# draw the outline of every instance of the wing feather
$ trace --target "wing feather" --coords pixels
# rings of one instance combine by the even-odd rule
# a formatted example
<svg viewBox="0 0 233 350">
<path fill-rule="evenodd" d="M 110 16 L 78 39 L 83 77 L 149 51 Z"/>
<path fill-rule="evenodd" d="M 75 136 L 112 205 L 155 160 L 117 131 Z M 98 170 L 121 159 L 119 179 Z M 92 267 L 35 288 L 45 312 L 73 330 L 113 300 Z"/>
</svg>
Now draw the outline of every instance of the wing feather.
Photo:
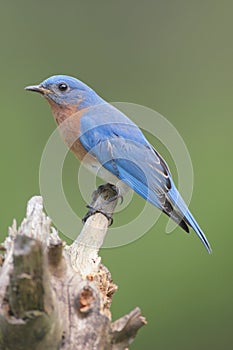
<svg viewBox="0 0 233 350">
<path fill-rule="evenodd" d="M 204 234 L 193 217 L 176 188 L 174 184 L 168 167 L 166 163 L 156 150 L 151 146 L 137 126 L 121 112 L 108 104 L 96 107 L 96 111 L 91 110 L 82 116 L 80 125 L 81 129 L 80 141 L 85 149 L 89 152 L 109 171 L 127 184 L 136 192 L 151 203 L 156 206 L 169 216 L 187 232 L 189 232 L 188 225 L 192 227 L 200 238 L 209 252 L 212 250 Z"/>
</svg>

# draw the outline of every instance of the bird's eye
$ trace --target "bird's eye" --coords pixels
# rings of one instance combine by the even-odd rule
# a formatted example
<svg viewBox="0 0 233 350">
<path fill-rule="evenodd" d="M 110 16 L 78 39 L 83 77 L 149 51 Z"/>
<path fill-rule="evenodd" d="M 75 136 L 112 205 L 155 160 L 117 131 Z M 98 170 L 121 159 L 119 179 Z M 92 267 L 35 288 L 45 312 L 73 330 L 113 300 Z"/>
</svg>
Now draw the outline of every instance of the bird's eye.
<svg viewBox="0 0 233 350">
<path fill-rule="evenodd" d="M 62 83 L 58 85 L 59 90 L 62 91 L 66 91 L 68 89 L 68 85 L 66 83 Z"/>
</svg>

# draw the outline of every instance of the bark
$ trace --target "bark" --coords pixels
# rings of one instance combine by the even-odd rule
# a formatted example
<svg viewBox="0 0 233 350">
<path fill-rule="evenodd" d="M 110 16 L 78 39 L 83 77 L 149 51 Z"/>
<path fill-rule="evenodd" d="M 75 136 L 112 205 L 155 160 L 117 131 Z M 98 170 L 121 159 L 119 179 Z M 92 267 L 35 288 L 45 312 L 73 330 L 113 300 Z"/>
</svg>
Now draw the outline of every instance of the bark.
<svg viewBox="0 0 233 350">
<path fill-rule="evenodd" d="M 138 331 L 146 322 L 138 307 L 115 322 L 111 322 L 111 313 L 110 308 L 113 295 L 117 289 L 111 278 L 111 274 L 106 267 L 102 265 L 98 253 L 105 237 L 112 214 L 117 203 L 116 194 L 112 186 L 106 184 L 93 193 L 93 200 L 82 231 L 76 240 L 69 246 L 59 238 L 57 231 L 51 225 L 51 221 L 43 211 L 42 197 L 37 196 L 32 198 L 28 203 L 26 217 L 17 230 L 15 220 L 5 241 L 0 247 L 0 349 L 15 350 L 39 349 L 86 350 L 106 350 L 110 349 L 119 350 L 127 349 L 129 345 L 134 339 Z"/>
</svg>

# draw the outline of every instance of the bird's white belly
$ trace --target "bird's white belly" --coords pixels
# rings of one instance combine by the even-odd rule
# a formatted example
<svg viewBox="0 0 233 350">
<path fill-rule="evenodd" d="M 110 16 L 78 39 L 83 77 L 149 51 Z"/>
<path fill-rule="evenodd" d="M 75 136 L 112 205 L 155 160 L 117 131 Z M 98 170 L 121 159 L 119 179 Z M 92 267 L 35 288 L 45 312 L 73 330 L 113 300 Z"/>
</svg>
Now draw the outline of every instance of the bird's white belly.
<svg viewBox="0 0 233 350">
<path fill-rule="evenodd" d="M 101 165 L 99 161 L 95 158 L 91 156 L 91 161 L 86 156 L 82 161 L 83 165 L 90 171 L 107 182 L 113 184 L 117 187 L 120 196 L 124 196 L 131 188 L 122 181 L 120 180 L 114 175 Z"/>
</svg>

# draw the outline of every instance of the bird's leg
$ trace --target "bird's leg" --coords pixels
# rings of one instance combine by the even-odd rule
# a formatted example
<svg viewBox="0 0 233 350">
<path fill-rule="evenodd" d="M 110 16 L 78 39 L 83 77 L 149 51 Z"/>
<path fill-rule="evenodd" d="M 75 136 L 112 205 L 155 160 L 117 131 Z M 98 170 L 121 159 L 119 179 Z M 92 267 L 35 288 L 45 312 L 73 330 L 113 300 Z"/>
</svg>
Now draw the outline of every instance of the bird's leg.
<svg viewBox="0 0 233 350">
<path fill-rule="evenodd" d="M 101 213 L 106 216 L 109 222 L 109 226 L 111 226 L 113 222 L 113 221 L 112 217 L 108 210 L 109 204 L 115 201 L 119 198 L 121 198 L 121 196 L 119 196 L 119 192 L 116 186 L 108 183 L 107 184 L 101 185 L 97 188 L 97 190 L 93 192 L 92 197 L 92 201 L 90 205 L 86 205 L 89 210 L 82 220 L 84 223 L 91 216 L 97 213 Z"/>
<path fill-rule="evenodd" d="M 112 195 L 105 198 L 104 199 L 108 202 L 106 203 L 110 203 L 118 199 L 120 199 L 120 204 L 124 203 L 123 202 L 123 196 L 120 192 L 120 190 L 117 186 L 107 183 L 108 184 L 100 185 L 97 189 L 98 194 L 100 194 L 103 192 L 101 191 L 106 191 L 106 188 L 108 191 L 108 186 L 110 186 L 111 187 Z"/>
</svg>

